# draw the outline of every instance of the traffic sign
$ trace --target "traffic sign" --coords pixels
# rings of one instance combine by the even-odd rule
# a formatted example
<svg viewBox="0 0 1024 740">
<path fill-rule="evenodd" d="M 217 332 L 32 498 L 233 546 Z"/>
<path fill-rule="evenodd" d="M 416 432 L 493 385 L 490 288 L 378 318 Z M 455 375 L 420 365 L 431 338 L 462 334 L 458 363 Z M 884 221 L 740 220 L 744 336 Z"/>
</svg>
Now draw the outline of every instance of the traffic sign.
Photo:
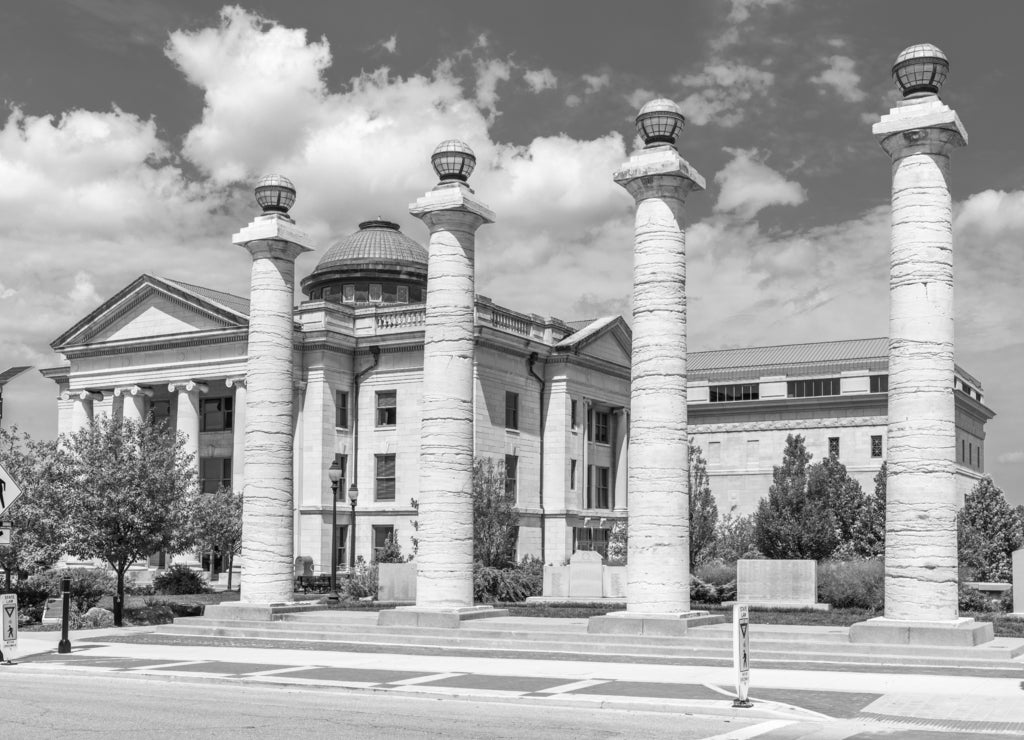
<svg viewBox="0 0 1024 740">
<path fill-rule="evenodd" d="M 11 522 L 0 521 L 0 545 L 11 545 Z"/>
<path fill-rule="evenodd" d="M 16 594 L 2 594 L 0 597 L 0 639 L 4 648 L 12 648 L 17 646 L 18 632 L 18 603 Z"/>
<path fill-rule="evenodd" d="M 733 608 L 733 633 L 734 665 L 736 672 L 736 683 L 737 697 L 733 705 L 737 707 L 749 707 L 753 705 L 748 701 L 749 681 L 749 605 L 743 604 L 736 604 Z"/>
<path fill-rule="evenodd" d="M 4 467 L 0 464 L 0 516 L 2 516 L 15 500 L 21 495 L 22 491 L 13 478 Z"/>
</svg>

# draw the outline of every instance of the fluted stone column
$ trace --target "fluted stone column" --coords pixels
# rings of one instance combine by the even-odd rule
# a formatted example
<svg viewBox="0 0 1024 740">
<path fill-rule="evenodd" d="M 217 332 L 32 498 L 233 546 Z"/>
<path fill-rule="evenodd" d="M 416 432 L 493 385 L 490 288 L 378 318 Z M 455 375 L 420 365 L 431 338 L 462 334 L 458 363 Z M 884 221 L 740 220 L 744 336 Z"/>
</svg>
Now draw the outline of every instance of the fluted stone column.
<svg viewBox="0 0 1024 740">
<path fill-rule="evenodd" d="M 118 387 L 114 389 L 114 395 L 121 397 L 123 401 L 122 412 L 122 417 L 125 421 L 129 421 L 140 424 L 146 419 L 146 400 L 154 394 L 153 390 L 135 385 Z"/>
<path fill-rule="evenodd" d="M 625 409 L 620 409 L 615 412 L 616 422 L 616 440 L 614 452 L 615 456 L 614 509 L 617 512 L 628 512 L 628 482 L 629 438 L 629 411 Z"/>
<path fill-rule="evenodd" d="M 233 236 L 233 243 L 246 249 L 252 258 L 245 406 L 245 481 L 244 485 L 241 602 L 261 606 L 293 600 L 293 312 L 295 259 L 309 250 L 307 238 L 284 213 L 267 212 Z"/>
<path fill-rule="evenodd" d="M 168 390 L 172 393 L 176 393 L 176 412 L 175 419 L 176 431 L 184 436 L 186 441 L 183 450 L 193 456 L 193 466 L 198 477 L 199 471 L 199 441 L 200 425 L 199 394 L 208 392 L 208 385 L 192 380 L 168 383 Z"/>
<path fill-rule="evenodd" d="M 892 160 L 892 210 L 890 275 L 889 368 L 887 455 L 885 579 L 885 617 L 854 625 L 850 634 L 856 641 L 973 644 L 992 638 L 992 627 L 958 617 L 958 563 L 956 519 L 953 270 L 952 205 L 948 184 L 950 151 L 966 144 L 967 134 L 957 116 L 936 94 L 948 66 L 941 51 L 929 45 L 918 45 L 901 54 L 893 71 L 898 80 L 901 60 L 908 58 L 942 73 L 929 91 L 909 90 L 905 99 L 873 126 L 873 133 Z M 928 75 L 917 72 L 913 79 L 930 79 Z"/>
<path fill-rule="evenodd" d="M 615 181 L 632 195 L 636 203 L 635 221 L 630 446 L 628 458 L 628 524 L 627 611 L 590 620 L 590 631 L 622 631 L 616 618 L 630 620 L 635 632 L 671 634 L 685 632 L 690 619 L 705 620 L 705 615 L 690 612 L 689 587 L 688 445 L 686 395 L 686 322 L 684 204 L 689 192 L 705 189 L 704 179 L 678 153 L 673 145 L 684 120 L 672 101 L 658 100 L 644 106 L 637 118 L 637 126 L 646 145 L 615 174 Z"/>
<path fill-rule="evenodd" d="M 246 384 L 245 377 L 239 378 L 228 378 L 225 382 L 226 386 L 234 390 L 232 442 L 232 489 L 237 492 L 244 491 L 245 469 L 244 465 L 245 457 L 246 398 Z"/>
</svg>

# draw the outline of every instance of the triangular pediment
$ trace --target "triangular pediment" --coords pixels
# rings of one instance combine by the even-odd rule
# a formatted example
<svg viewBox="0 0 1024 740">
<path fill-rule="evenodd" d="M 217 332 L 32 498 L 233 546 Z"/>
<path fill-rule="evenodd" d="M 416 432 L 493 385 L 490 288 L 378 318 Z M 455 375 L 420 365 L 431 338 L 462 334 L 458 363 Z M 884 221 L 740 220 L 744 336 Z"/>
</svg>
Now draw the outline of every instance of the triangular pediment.
<svg viewBox="0 0 1024 740">
<path fill-rule="evenodd" d="M 248 318 L 244 313 L 199 293 L 195 287 L 149 276 L 143 275 L 92 312 L 51 344 L 56 351 L 66 347 L 157 339 L 243 328 L 248 325 Z"/>
<path fill-rule="evenodd" d="M 631 361 L 631 331 L 621 316 L 609 316 L 594 321 L 567 337 L 556 345 L 556 351 L 587 356 L 620 365 L 629 366 Z"/>
</svg>

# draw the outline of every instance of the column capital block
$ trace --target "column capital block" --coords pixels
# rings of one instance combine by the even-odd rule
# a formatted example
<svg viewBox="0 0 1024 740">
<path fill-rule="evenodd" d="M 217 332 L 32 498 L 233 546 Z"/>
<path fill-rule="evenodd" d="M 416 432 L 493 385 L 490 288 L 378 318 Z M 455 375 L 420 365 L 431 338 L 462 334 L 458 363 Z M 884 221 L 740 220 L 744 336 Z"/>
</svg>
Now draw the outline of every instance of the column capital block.
<svg viewBox="0 0 1024 740">
<path fill-rule="evenodd" d="M 872 132 L 884 150 L 892 157 L 914 153 L 948 154 L 950 150 L 967 145 L 968 135 L 956 112 L 935 96 L 900 102 L 872 126 Z"/>
<path fill-rule="evenodd" d="M 310 237 L 296 226 L 291 220 L 278 214 L 260 216 L 232 236 L 232 242 L 248 250 L 253 258 L 265 257 L 294 260 L 302 253 L 312 251 L 313 247 Z"/>
<path fill-rule="evenodd" d="M 244 376 L 240 376 L 238 377 L 230 377 L 225 379 L 225 384 L 227 388 L 236 387 L 246 388 L 247 378 Z"/>
<path fill-rule="evenodd" d="M 127 386 L 119 386 L 114 388 L 114 396 L 137 396 L 141 395 L 151 397 L 154 395 L 154 390 L 149 387 L 144 387 L 136 385 L 131 385 Z"/>
<path fill-rule="evenodd" d="M 707 187 L 704 177 L 698 172 L 670 146 L 666 145 L 641 150 L 633 154 L 627 162 L 613 174 L 613 179 L 638 200 L 654 197 L 673 197 L 683 200 L 690 192 L 703 190 Z"/>
<path fill-rule="evenodd" d="M 201 393 L 205 393 L 209 391 L 209 385 L 193 380 L 185 380 L 168 383 L 168 391 L 173 392 L 183 392 L 190 393 L 194 392 Z"/>
<path fill-rule="evenodd" d="M 475 229 L 486 223 L 492 223 L 496 220 L 494 212 L 475 196 L 474 192 L 463 182 L 451 182 L 442 184 L 427 193 L 409 206 L 410 213 L 425 222 L 431 229 L 448 226 L 461 226 Z"/>
<path fill-rule="evenodd" d="M 83 389 L 71 390 L 65 391 L 60 394 L 60 398 L 63 400 L 77 399 L 81 401 L 102 401 L 104 397 L 103 392 Z"/>
</svg>

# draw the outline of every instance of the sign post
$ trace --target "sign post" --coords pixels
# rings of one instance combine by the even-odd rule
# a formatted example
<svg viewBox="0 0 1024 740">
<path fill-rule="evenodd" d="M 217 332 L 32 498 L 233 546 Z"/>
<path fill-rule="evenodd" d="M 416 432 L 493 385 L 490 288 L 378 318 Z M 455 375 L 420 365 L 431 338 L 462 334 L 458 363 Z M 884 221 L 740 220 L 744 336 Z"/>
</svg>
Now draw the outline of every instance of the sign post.
<svg viewBox="0 0 1024 740">
<path fill-rule="evenodd" d="M 21 495 L 22 491 L 13 478 L 4 467 L 0 464 L 0 518 L 6 512 L 17 498 Z"/>
<path fill-rule="evenodd" d="M 733 608 L 733 649 L 734 665 L 736 672 L 736 685 L 737 697 L 733 703 L 733 707 L 748 708 L 754 705 L 748 700 L 749 682 L 749 605 L 743 604 L 736 604 Z"/>
<path fill-rule="evenodd" d="M 18 606 L 16 594 L 1 594 L 0 599 L 0 642 L 5 650 L 9 651 L 17 647 L 18 633 Z M 5 659 L 2 651 L 0 651 L 0 659 L 4 665 L 13 665 L 9 657 Z"/>
</svg>

